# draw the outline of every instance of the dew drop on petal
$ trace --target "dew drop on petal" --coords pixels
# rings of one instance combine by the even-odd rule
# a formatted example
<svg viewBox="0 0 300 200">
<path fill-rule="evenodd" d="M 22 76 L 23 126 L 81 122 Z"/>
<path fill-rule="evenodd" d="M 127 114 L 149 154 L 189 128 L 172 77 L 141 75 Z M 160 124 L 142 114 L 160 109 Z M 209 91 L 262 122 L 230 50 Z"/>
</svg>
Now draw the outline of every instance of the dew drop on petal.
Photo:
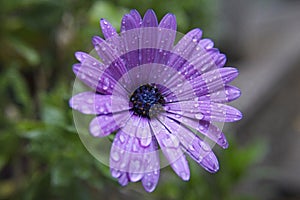
<svg viewBox="0 0 300 200">
<path fill-rule="evenodd" d="M 91 127 L 91 132 L 95 135 L 100 135 L 97 133 L 100 133 L 100 126 L 96 125 L 95 125 Z"/>
<path fill-rule="evenodd" d="M 88 98 L 87 102 L 88 104 L 92 104 L 93 103 L 93 99 L 92 98 Z"/>
<path fill-rule="evenodd" d="M 184 180 L 188 180 L 189 179 L 189 175 L 185 172 L 181 172 L 180 175 L 180 177 Z"/>
<path fill-rule="evenodd" d="M 207 152 L 210 152 L 211 150 L 209 146 L 207 144 L 203 143 L 202 142 L 202 146 L 201 144 L 203 150 Z"/>
<path fill-rule="evenodd" d="M 194 115 L 196 119 L 200 119 L 199 120 L 203 118 L 203 115 L 201 114 L 196 114 Z"/>
<path fill-rule="evenodd" d="M 111 155 L 111 158 L 115 161 L 119 161 L 120 157 L 119 153 L 117 151 L 113 151 Z"/>
<path fill-rule="evenodd" d="M 120 142 L 123 143 L 125 142 L 125 139 L 123 135 L 121 134 L 119 137 Z"/>
<path fill-rule="evenodd" d="M 121 174 L 119 170 L 111 169 L 111 173 L 112 177 L 117 178 L 118 178 Z"/>
<path fill-rule="evenodd" d="M 194 151 L 195 151 L 195 149 L 193 145 L 189 145 L 189 150 Z"/>
</svg>

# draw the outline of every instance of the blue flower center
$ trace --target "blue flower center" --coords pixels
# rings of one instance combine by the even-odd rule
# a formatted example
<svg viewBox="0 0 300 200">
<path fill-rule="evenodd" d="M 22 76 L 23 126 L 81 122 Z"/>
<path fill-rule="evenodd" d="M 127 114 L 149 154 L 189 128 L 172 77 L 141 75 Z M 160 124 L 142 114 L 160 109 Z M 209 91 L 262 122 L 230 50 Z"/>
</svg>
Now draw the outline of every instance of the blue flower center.
<svg viewBox="0 0 300 200">
<path fill-rule="evenodd" d="M 155 104 L 156 105 L 164 105 L 165 103 L 164 97 L 162 95 L 159 91 L 155 84 L 147 84 L 141 86 L 134 91 L 130 98 L 130 102 L 132 103 L 132 110 L 134 114 L 140 116 L 145 117 L 150 119 L 151 113 L 151 108 L 153 108 Z M 159 107 L 154 108 L 156 114 L 159 110 L 160 112 L 161 106 Z"/>
</svg>

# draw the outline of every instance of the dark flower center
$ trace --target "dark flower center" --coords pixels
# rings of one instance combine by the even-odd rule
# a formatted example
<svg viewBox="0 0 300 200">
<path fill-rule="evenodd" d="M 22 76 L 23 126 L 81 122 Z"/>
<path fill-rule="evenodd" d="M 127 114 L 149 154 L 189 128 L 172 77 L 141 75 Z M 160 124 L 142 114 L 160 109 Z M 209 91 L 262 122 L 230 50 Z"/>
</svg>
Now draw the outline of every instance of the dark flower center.
<svg viewBox="0 0 300 200">
<path fill-rule="evenodd" d="M 162 111 L 162 105 L 164 105 L 165 101 L 162 95 L 159 91 L 155 84 L 147 84 L 141 86 L 134 91 L 130 98 L 130 102 L 132 103 L 132 110 L 134 113 L 136 115 L 144 117 L 149 118 L 161 111 Z"/>
</svg>

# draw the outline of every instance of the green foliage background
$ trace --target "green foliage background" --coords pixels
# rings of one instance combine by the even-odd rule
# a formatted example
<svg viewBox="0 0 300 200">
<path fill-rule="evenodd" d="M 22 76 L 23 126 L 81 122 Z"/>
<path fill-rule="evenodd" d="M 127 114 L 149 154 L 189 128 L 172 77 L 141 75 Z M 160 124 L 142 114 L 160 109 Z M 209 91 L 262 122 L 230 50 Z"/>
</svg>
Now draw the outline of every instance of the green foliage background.
<svg viewBox="0 0 300 200">
<path fill-rule="evenodd" d="M 232 139 L 230 148 L 220 153 L 216 150 L 220 158 L 221 170 L 215 175 L 209 174 L 194 163 L 190 162 L 192 175 L 190 182 L 183 182 L 168 168 L 163 169 L 158 188 L 151 194 L 145 193 L 139 183 L 123 188 L 110 176 L 109 169 L 92 157 L 81 143 L 73 123 L 72 112 L 68 105 L 68 101 L 71 95 L 74 78 L 71 68 L 72 64 L 76 62 L 73 55 L 76 50 L 88 51 L 92 50 L 91 37 L 96 34 L 101 35 L 99 27 L 99 18 L 107 18 L 115 27 L 119 27 L 120 21 L 123 14 L 134 8 L 143 13 L 149 8 L 154 9 L 160 20 L 168 11 L 177 15 L 179 32 L 185 32 L 192 28 L 201 27 L 206 35 L 215 36 L 214 30 L 218 8 L 218 0 L 124 0 L 100 1 L 90 0 L 86 1 L 72 0 L 11 0 L 0 2 L 0 98 L 1 113 L 0 118 L 0 199 L 128 199 L 141 196 L 146 199 L 252 199 L 235 192 L 235 187 L 246 175 L 250 165 L 257 160 L 262 147 L 261 143 L 256 143 L 247 147 L 239 147 Z"/>
</svg>

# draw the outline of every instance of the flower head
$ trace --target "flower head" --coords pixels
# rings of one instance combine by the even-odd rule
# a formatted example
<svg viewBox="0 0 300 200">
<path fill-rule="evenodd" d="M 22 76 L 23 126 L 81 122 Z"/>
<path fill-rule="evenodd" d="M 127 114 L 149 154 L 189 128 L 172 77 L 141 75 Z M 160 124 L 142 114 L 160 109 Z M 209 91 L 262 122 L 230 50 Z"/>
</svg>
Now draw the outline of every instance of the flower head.
<svg viewBox="0 0 300 200">
<path fill-rule="evenodd" d="M 146 191 L 150 192 L 154 190 L 158 182 L 161 167 L 159 153 L 162 152 L 170 165 L 178 176 L 186 181 L 191 177 L 186 156 L 188 155 L 206 170 L 213 173 L 218 171 L 219 167 L 218 161 L 212 150 L 211 141 L 224 148 L 228 148 L 228 142 L 220 129 L 213 122 L 232 122 L 242 119 L 242 114 L 238 110 L 225 104 L 236 99 L 240 96 L 240 90 L 228 84 L 237 77 L 238 71 L 231 67 L 224 67 L 227 58 L 215 48 L 211 39 L 202 39 L 202 31 L 198 29 L 193 29 L 176 42 L 176 20 L 174 15 L 170 14 L 165 15 L 159 24 L 153 10 L 148 10 L 142 18 L 136 10 L 132 10 L 122 18 L 120 35 L 107 20 L 101 18 L 100 25 L 105 39 L 95 36 L 92 41 L 98 56 L 92 56 L 83 52 L 76 52 L 75 56 L 79 62 L 73 66 L 73 70 L 77 77 L 93 90 L 77 94 L 70 99 L 70 106 L 81 113 L 97 115 L 90 123 L 90 133 L 96 137 L 104 137 L 116 132 L 111 148 L 109 163 L 112 176 L 118 179 L 119 183 L 124 186 L 131 182 L 141 181 Z"/>
</svg>

